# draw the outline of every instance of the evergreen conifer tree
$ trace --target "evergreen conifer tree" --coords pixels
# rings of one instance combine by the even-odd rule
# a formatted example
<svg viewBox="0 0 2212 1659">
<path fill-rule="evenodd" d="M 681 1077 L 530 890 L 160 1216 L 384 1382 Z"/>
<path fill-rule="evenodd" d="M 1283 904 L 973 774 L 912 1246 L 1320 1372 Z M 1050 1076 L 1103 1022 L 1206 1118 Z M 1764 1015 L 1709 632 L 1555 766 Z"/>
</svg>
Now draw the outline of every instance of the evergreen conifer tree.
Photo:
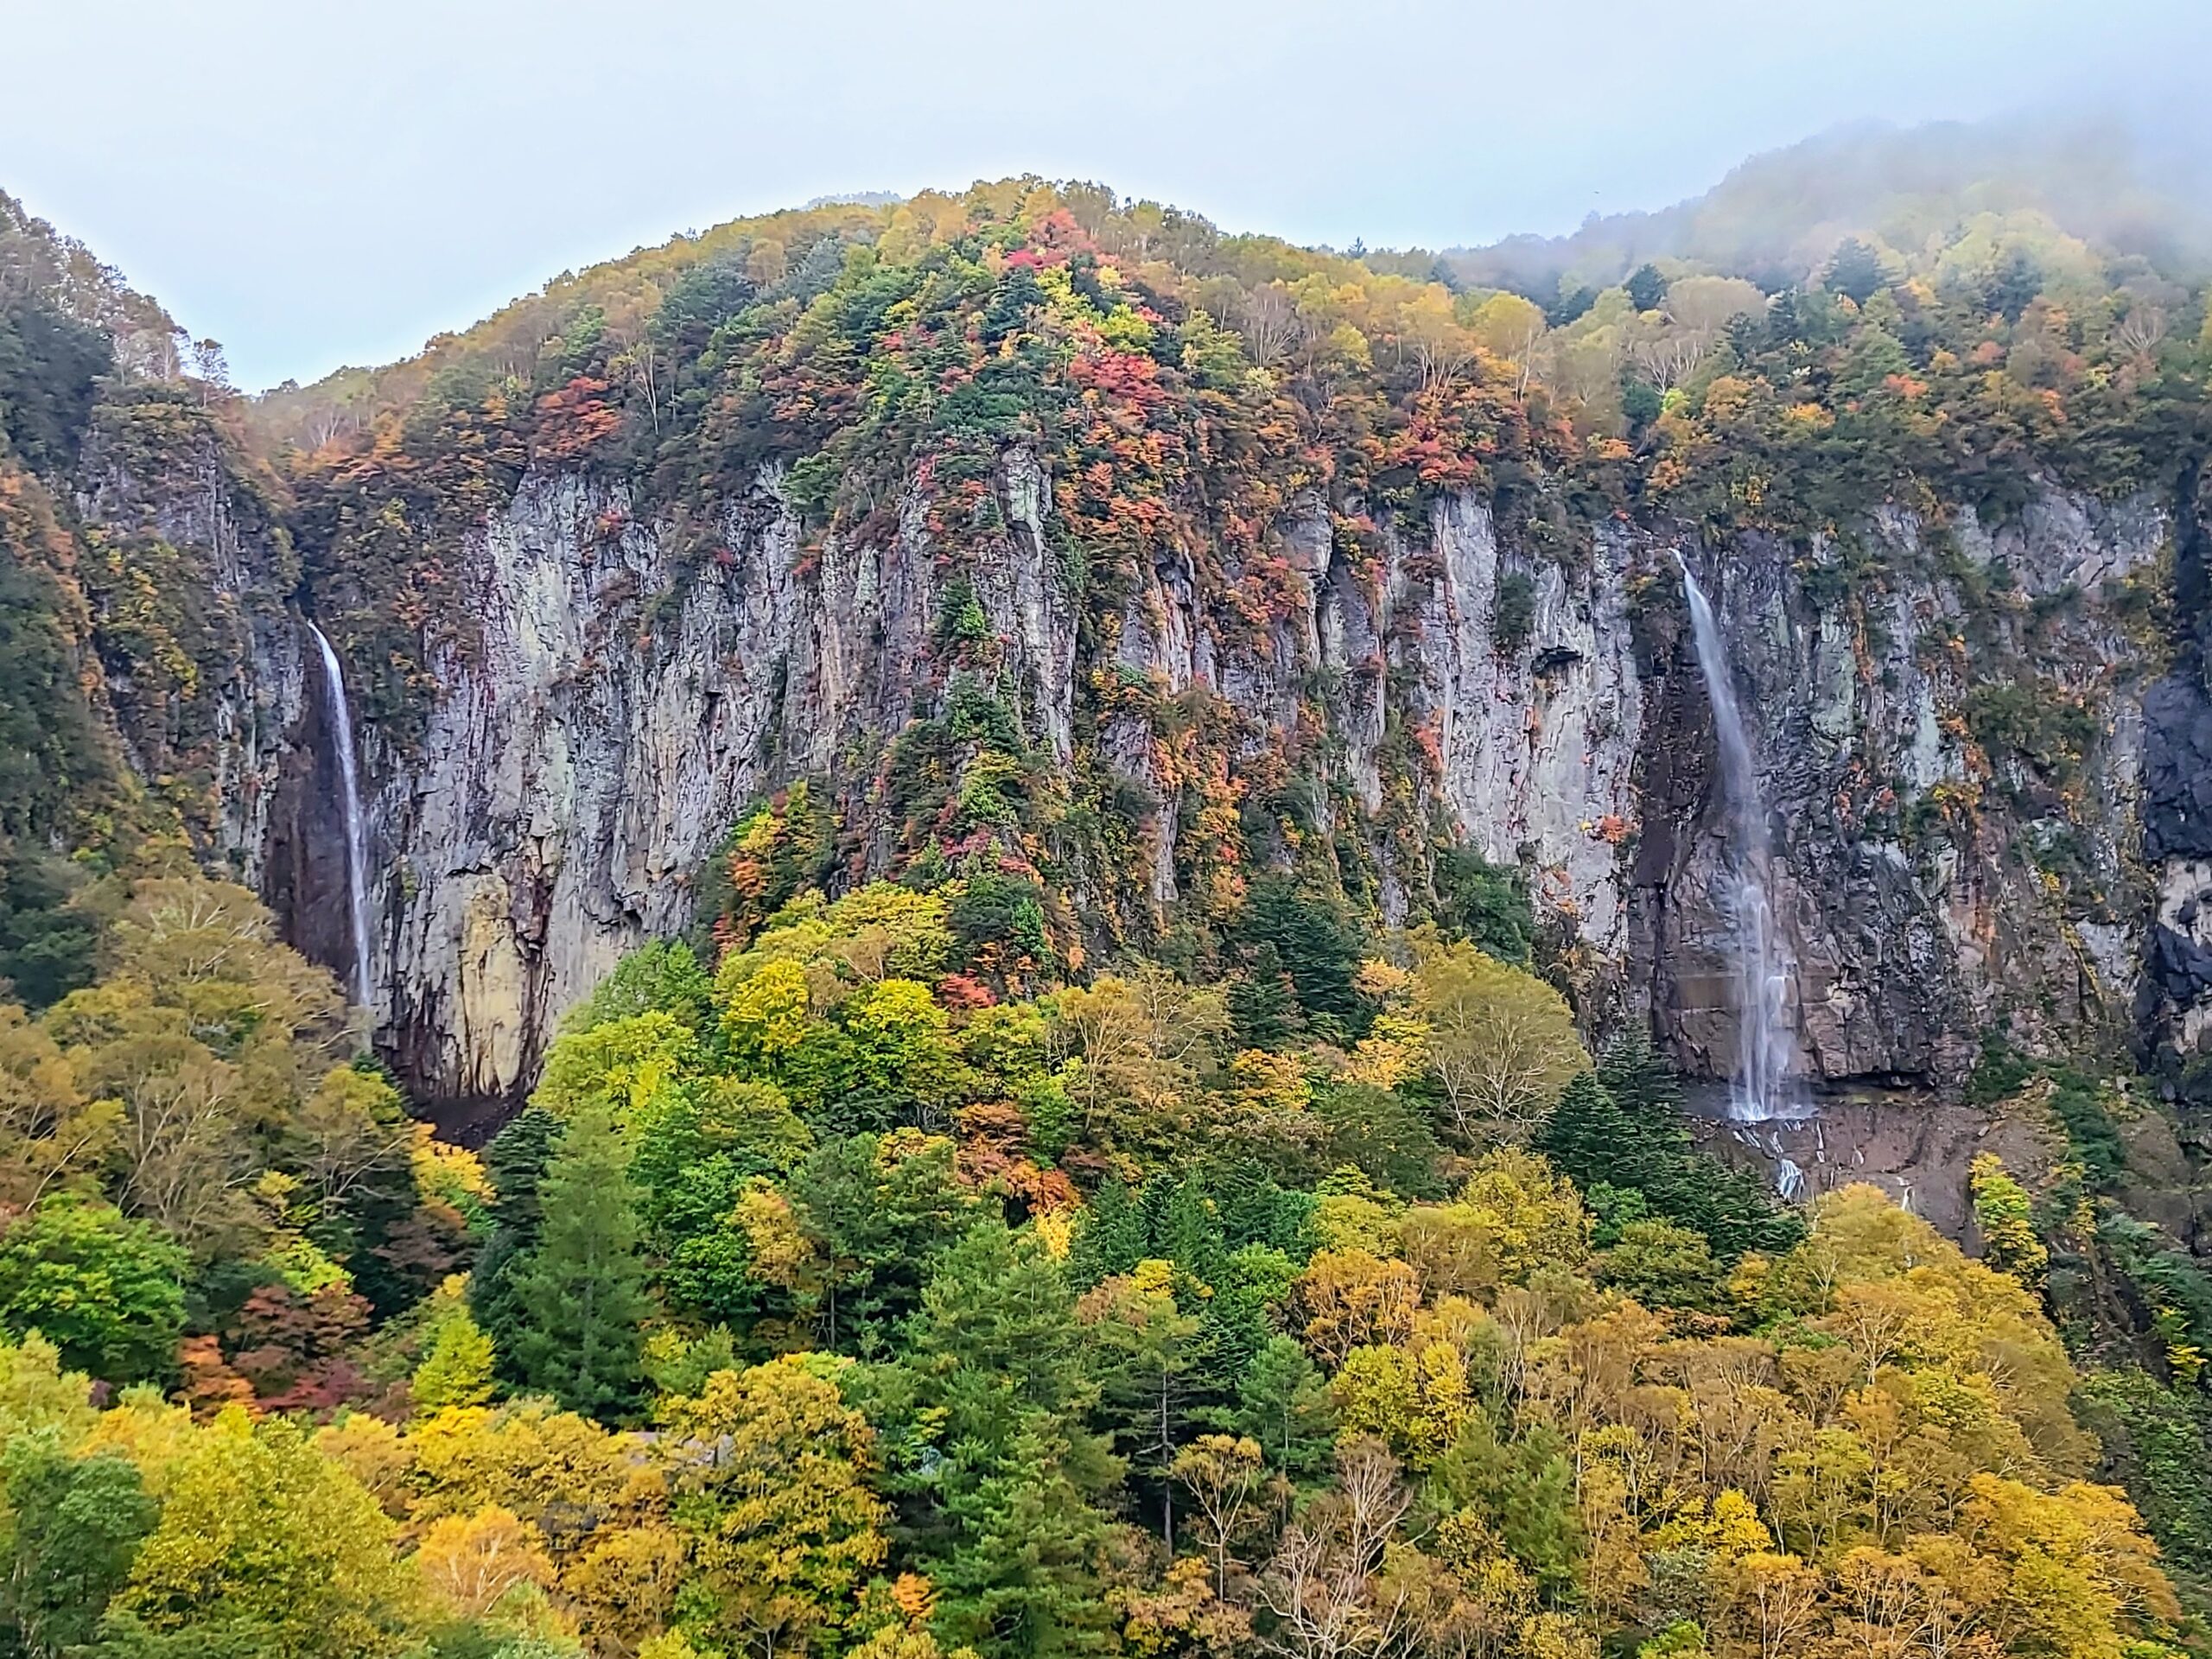
<svg viewBox="0 0 2212 1659">
<path fill-rule="evenodd" d="M 537 1193 L 542 1211 L 537 1244 L 513 1272 L 516 1363 L 527 1387 L 553 1395 L 566 1408 L 602 1417 L 618 1416 L 632 1400 L 642 1375 L 640 1323 L 649 1311 L 626 1151 L 606 1113 L 594 1108 L 581 1114 L 567 1127 Z"/>
</svg>

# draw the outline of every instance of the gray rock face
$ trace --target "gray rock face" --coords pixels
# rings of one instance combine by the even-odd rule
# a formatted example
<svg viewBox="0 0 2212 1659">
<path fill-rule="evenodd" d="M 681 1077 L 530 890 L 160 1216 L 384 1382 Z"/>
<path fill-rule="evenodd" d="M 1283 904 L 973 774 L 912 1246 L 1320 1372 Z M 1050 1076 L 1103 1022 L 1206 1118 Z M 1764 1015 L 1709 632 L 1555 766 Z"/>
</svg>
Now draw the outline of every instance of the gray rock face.
<svg viewBox="0 0 2212 1659">
<path fill-rule="evenodd" d="M 1418 527 L 1382 526 L 1351 548 L 1318 499 L 1295 504 L 1273 534 L 1289 598 L 1256 620 L 1223 591 L 1243 574 L 1220 549 L 1163 545 L 1082 631 L 1050 537 L 1051 487 L 1033 457 L 1014 451 L 996 481 L 1000 538 L 973 568 L 941 569 L 922 503 L 908 500 L 875 536 L 805 550 L 772 474 L 721 527 L 722 550 L 686 565 L 620 491 L 564 474 L 533 476 L 459 560 L 480 643 L 438 667 L 442 692 L 419 751 L 401 756 L 368 734 L 379 1039 L 421 1093 L 450 1098 L 510 1096 L 527 1085 L 562 1014 L 631 946 L 687 921 L 692 875 L 747 803 L 792 777 L 826 777 L 848 806 L 862 808 L 889 740 L 944 698 L 930 650 L 953 581 L 964 582 L 997 641 L 995 671 L 1033 745 L 1058 762 L 1103 765 L 1147 804 L 1136 892 L 1158 911 L 1176 905 L 1192 824 L 1177 755 L 1111 689 L 1205 698 L 1233 725 L 1232 764 L 1311 763 L 1333 784 L 1317 810 L 1369 846 L 1385 917 L 1402 916 L 1419 881 L 1391 814 L 1434 814 L 1494 861 L 1522 868 L 1592 1017 L 1646 1019 L 1693 1072 L 1724 1071 L 1735 1049 L 1707 713 L 1673 575 L 1677 548 L 1708 577 L 1759 747 L 1782 875 L 1775 906 L 1801 968 L 1795 1015 L 1804 1071 L 1821 1078 L 1955 1079 L 1986 1027 L 2108 1025 L 2136 996 L 2149 911 L 2132 857 L 2147 724 L 2131 644 L 2095 595 L 2155 561 L 2171 538 L 2161 513 L 2045 497 L 2014 524 L 1985 528 L 1963 513 L 1942 538 L 1904 513 L 1877 514 L 1860 548 L 1795 549 L 1755 538 L 1705 550 L 1658 527 L 1609 524 L 1586 553 L 1563 561 L 1515 543 L 1473 497 L 1445 497 Z M 2078 702 L 2094 735 L 2060 779 L 1992 752 L 1968 718 L 1976 684 L 2031 681 L 2035 698 Z M 2212 910 L 2181 899 L 2158 935 L 2189 942 L 2172 969 L 2212 1006 Z M 2153 791 L 2201 790 L 2190 723 L 2151 720 Z M 1507 581 L 1528 625 L 1501 645 L 1497 616 Z M 887 864 L 893 825 L 873 824 L 863 861 Z"/>
<path fill-rule="evenodd" d="M 87 440 L 75 478 L 75 507 L 83 523 L 127 543 L 148 537 L 167 544 L 202 596 L 194 608 L 205 636 L 194 654 L 198 682 L 188 709 L 151 708 L 135 696 L 126 658 L 105 662 L 109 697 L 125 755 L 141 777 L 161 783 L 186 774 L 205 784 L 185 804 L 186 824 L 230 874 L 251 886 L 267 884 L 271 851 L 284 840 L 276 814 L 282 778 L 295 764 L 308 689 L 302 630 L 291 604 L 299 571 L 288 539 L 225 469 L 222 446 L 212 432 L 156 477 L 136 473 L 105 429 L 96 426 Z"/>
<path fill-rule="evenodd" d="M 1636 659 L 1628 588 L 1643 550 L 1624 534 L 1601 535 L 1587 569 L 1577 572 L 1500 547 L 1487 510 L 1461 498 L 1443 503 L 1433 526 L 1440 578 L 1421 613 L 1418 636 L 1404 648 L 1430 707 L 1444 801 L 1469 839 L 1491 862 L 1525 868 L 1540 906 L 1559 914 L 1577 938 L 1614 970 L 1625 948 L 1627 916 L 1619 848 L 1639 814 L 1634 774 L 1648 688 Z M 1515 573 L 1534 585 L 1534 613 L 1526 643 L 1509 655 L 1495 645 L 1500 577 Z"/>
<path fill-rule="evenodd" d="M 2052 497 L 1993 534 L 1962 513 L 1958 554 L 1980 577 L 2006 571 L 2016 599 L 1970 614 L 1960 572 L 1939 561 L 1914 519 L 1888 513 L 1874 522 L 1882 590 L 1861 594 L 1863 626 L 1811 601 L 1841 550 L 1822 547 L 1802 561 L 1777 548 L 1743 544 L 1706 556 L 1758 747 L 1779 868 L 1776 909 L 1796 956 L 1796 1019 L 1803 1071 L 1815 1078 L 1956 1079 L 1971 1063 L 1978 1034 L 2006 1022 L 2028 1039 L 2113 1026 L 2128 1014 L 2142 948 L 2130 857 L 2142 731 L 2139 687 L 2125 673 L 2140 652 L 2084 594 L 2153 563 L 2169 537 L 2165 522 L 2141 508 L 2110 512 Z M 1733 1018 L 1719 996 L 1727 931 L 1700 687 L 1675 672 L 1647 725 L 1643 759 L 1646 830 L 1636 866 L 1637 943 L 1630 951 L 1660 1031 L 1694 1069 L 1719 1070 L 1733 1045 Z M 2033 707 L 2075 702 L 2102 730 L 2063 782 L 1996 751 L 1974 730 L 1974 692 L 2010 685 Z"/>
<path fill-rule="evenodd" d="M 2176 539 L 2175 594 L 2185 631 L 2177 662 L 2144 698 L 2140 820 L 2143 858 L 2154 888 L 2150 950 L 2138 992 L 2139 1027 L 2146 1056 L 2176 1092 L 2185 1092 L 2201 1107 L 2209 1093 L 2203 1062 L 2212 1048 L 2212 679 L 2208 679 L 2208 646 L 2212 646 L 2212 605 L 2207 605 L 2212 530 L 2204 521 L 2202 496 L 2193 488 L 2183 495 L 2183 521 Z"/>
<path fill-rule="evenodd" d="M 1327 517 L 1313 503 L 1281 531 L 1288 564 L 1300 577 L 1295 607 L 1258 652 L 1238 640 L 1198 589 L 1187 556 L 1160 561 L 1121 617 L 1114 665 L 1180 694 L 1195 685 L 1216 690 L 1243 721 L 1248 757 L 1312 749 L 1300 688 L 1318 685 L 1329 748 L 1363 813 L 1381 811 L 1386 788 L 1382 749 L 1394 718 L 1411 734 L 1424 771 L 1417 787 L 1492 862 L 1530 868 L 1541 901 L 1602 954 L 1618 957 L 1624 938 L 1616 850 L 1608 829 L 1633 815 L 1632 766 L 1640 721 L 1641 685 L 1626 618 L 1630 547 L 1618 537 L 1602 543 L 1590 569 L 1573 576 L 1554 563 L 1538 568 L 1499 546 L 1489 511 L 1469 497 L 1442 502 L 1423 540 L 1385 531 L 1381 558 L 1362 568 L 1333 556 Z M 1536 587 L 1535 614 L 1526 645 L 1509 658 L 1492 645 L 1498 577 L 1516 570 Z M 1158 785 L 1140 724 L 1123 716 L 1109 726 L 1108 753 L 1133 781 Z M 1173 900 L 1175 825 L 1170 807 L 1154 825 L 1154 898 Z M 1403 913 L 1403 894 L 1393 887 L 1391 848 L 1377 844 L 1386 918 Z"/>
<path fill-rule="evenodd" d="M 2143 709 L 2148 736 L 2144 760 L 2142 824 L 2145 856 L 2157 860 L 2212 856 L 2212 702 L 2196 677 L 2183 671 L 2169 676 L 2150 689 Z"/>
<path fill-rule="evenodd" d="M 557 1017 L 637 940 L 684 922 L 690 876 L 756 785 L 789 724 L 781 693 L 788 666 L 810 643 L 797 636 L 790 528 L 766 505 L 750 534 L 732 537 L 733 563 L 692 573 L 672 604 L 649 618 L 645 602 L 675 585 L 655 536 L 627 521 L 627 501 L 563 476 L 531 480 L 486 531 L 467 563 L 477 651 L 439 667 L 445 690 L 416 758 L 404 766 L 371 743 L 370 858 L 376 888 L 378 1024 L 381 1039 L 424 1092 L 446 1097 L 502 1096 L 525 1082 Z"/>
<path fill-rule="evenodd" d="M 471 658 L 439 665 L 444 690 L 417 757 L 372 751 L 371 852 L 378 940 L 375 974 L 380 1040 L 422 1092 L 447 1099 L 507 1096 L 528 1084 L 558 1018 L 632 947 L 689 921 L 693 876 L 743 809 L 775 782 L 807 774 L 864 783 L 885 741 L 929 705 L 928 645 L 942 590 L 920 511 L 911 507 L 887 546 L 830 542 L 815 560 L 801 559 L 797 529 L 770 474 L 722 528 L 725 549 L 691 569 L 679 569 L 653 527 L 632 521 L 626 495 L 565 475 L 531 479 L 469 550 L 467 593 L 477 638 Z M 1017 456 L 1002 480 L 1011 531 L 975 594 L 1001 639 L 1031 739 L 1065 760 L 1071 746 L 1075 631 L 1041 531 L 1042 480 Z"/>
</svg>

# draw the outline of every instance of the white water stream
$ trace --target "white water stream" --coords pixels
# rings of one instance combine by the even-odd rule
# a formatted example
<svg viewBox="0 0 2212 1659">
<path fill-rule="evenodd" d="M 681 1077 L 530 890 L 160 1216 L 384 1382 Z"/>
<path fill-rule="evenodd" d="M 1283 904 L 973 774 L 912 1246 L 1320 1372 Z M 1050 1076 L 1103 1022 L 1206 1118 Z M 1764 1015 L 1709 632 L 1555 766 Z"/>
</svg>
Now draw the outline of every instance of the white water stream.
<svg viewBox="0 0 2212 1659">
<path fill-rule="evenodd" d="M 1695 651 L 1711 702 L 1725 804 L 1729 861 L 1727 900 L 1733 925 L 1732 952 L 1738 1038 L 1738 1065 L 1731 1087 L 1730 1115 L 1739 1122 L 1758 1122 L 1794 1115 L 1802 1108 L 1787 1083 L 1796 1053 L 1787 1004 L 1796 965 L 1775 922 L 1770 895 L 1772 854 L 1755 758 L 1741 711 L 1726 646 L 1712 607 L 1686 561 L 1678 557 L 1692 621 Z"/>
<path fill-rule="evenodd" d="M 360 802 L 355 741 L 340 661 L 330 642 L 318 626 L 308 625 L 319 646 L 323 668 L 328 723 L 336 736 L 341 785 L 347 862 L 347 895 L 353 957 L 353 995 L 357 1007 L 371 1007 L 371 937 L 366 887 L 365 831 Z"/>
</svg>

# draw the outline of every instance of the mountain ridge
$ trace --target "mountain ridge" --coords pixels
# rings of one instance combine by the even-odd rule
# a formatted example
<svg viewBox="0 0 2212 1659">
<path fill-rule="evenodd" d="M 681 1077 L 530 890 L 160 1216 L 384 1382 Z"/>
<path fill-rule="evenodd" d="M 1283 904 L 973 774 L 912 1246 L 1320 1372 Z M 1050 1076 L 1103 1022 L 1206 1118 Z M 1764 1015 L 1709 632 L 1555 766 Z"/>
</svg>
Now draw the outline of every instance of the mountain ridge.
<svg viewBox="0 0 2212 1659">
<path fill-rule="evenodd" d="M 17 1517 L 79 1478 L 116 1495 L 113 1555 L 68 1609 L 110 1655 L 189 1651 L 218 1619 L 249 1649 L 360 1656 L 737 1652 L 996 1659 L 1345 1653 L 1297 1635 L 1314 1560 L 1383 1659 L 1561 1659 L 1866 1647 L 1876 1606 L 1978 1633 L 1952 1649 L 2174 1655 L 2190 1637 L 2152 1540 L 2202 1606 L 2212 1054 L 2212 820 L 2202 807 L 2212 335 L 2202 283 L 2036 212 L 1955 212 L 1933 241 L 1863 224 L 1760 277 L 1619 250 L 1536 298 L 1411 257 L 1304 251 L 1086 186 L 1026 180 L 751 219 L 563 277 L 407 362 L 259 400 L 51 228 L 0 215 L 1 610 L 0 895 L 0 1376 Z M 1734 678 L 1771 855 L 1761 860 L 1802 1123 L 1707 1121 L 1696 1151 L 1682 1094 L 1719 1095 L 1741 1052 L 1743 829 L 1718 778 L 1709 672 Z M 16 1617 L 58 1528 L 16 1527 L 0 1611 Z M 1683 572 L 1709 597 L 1719 650 L 1693 648 Z M 280 1536 L 286 1577 L 211 1544 Z M 1241 1491 L 1255 1532 L 1185 1512 Z M 365 824 L 358 874 L 341 806 L 357 784 Z M 805 1594 L 759 1593 L 800 1552 Z"/>
</svg>

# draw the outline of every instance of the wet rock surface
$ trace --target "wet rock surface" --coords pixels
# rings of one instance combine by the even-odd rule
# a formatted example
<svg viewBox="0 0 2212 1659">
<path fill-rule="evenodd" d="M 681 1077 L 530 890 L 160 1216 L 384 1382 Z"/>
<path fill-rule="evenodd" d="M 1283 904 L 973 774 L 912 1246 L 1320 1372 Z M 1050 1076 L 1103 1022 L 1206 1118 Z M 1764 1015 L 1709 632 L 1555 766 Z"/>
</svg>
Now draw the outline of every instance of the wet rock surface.
<svg viewBox="0 0 2212 1659">
<path fill-rule="evenodd" d="M 1969 1174 L 1975 1156 L 1993 1153 L 2014 1173 L 2039 1183 L 2063 1155 L 2063 1144 L 2044 1115 L 2025 1102 L 1995 1109 L 1972 1107 L 1926 1090 L 1846 1089 L 1825 1094 L 1800 1118 L 1752 1124 L 1727 1120 L 1725 1093 L 1694 1090 L 1690 1102 L 1693 1132 L 1700 1147 L 1726 1161 L 1755 1170 L 1776 1189 L 1807 1201 L 1853 1183 L 1870 1182 L 1948 1236 L 1974 1242 Z"/>
<path fill-rule="evenodd" d="M 1972 1063 L 1980 1032 L 2024 1021 L 2027 1037 L 2105 1027 L 2125 1017 L 2140 957 L 2138 919 L 2125 903 L 2141 718 L 2122 666 L 2139 651 L 2091 605 L 2079 605 L 2033 643 L 1999 637 L 1974 653 L 1967 636 L 1991 619 L 1968 616 L 1959 576 L 1946 572 L 1916 520 L 1891 514 L 1877 518 L 1881 577 L 1853 615 L 1834 599 L 1834 547 L 1802 555 L 1755 541 L 1700 556 L 1713 582 L 1758 755 L 1777 861 L 1772 901 L 1797 963 L 1794 1011 L 1803 1075 L 1817 1082 L 1865 1078 L 1955 1084 Z M 1735 1039 L 1727 996 L 1725 829 L 1713 789 L 1709 716 L 1677 632 L 1660 648 L 1669 671 L 1644 733 L 1639 782 L 1647 817 L 1630 879 L 1637 918 L 1631 968 L 1656 1030 L 1693 1071 L 1724 1071 Z M 2000 565 L 2024 593 L 2021 610 L 2155 561 L 2167 533 L 2159 517 L 2144 508 L 2095 512 L 2054 500 L 1993 533 L 1962 514 L 1960 556 L 1979 572 Z M 2071 785 L 2078 804 L 2056 812 L 2056 790 L 2015 764 L 2000 772 L 1966 715 L 1976 684 L 2034 673 L 2033 697 L 2081 696 L 2107 728 Z M 2063 835 L 2081 878 L 2071 892 L 2021 854 L 2038 834 Z M 2122 902 L 2093 916 L 2088 893 L 2122 894 Z"/>
</svg>

